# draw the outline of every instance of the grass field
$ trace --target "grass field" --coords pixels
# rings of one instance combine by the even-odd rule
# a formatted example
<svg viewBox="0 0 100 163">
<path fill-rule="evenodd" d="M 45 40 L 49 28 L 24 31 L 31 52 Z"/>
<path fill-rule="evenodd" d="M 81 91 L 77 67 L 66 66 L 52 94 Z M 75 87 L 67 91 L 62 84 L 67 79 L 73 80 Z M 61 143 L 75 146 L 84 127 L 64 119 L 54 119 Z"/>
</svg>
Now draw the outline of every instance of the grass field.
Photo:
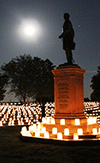
<svg viewBox="0 0 100 163">
<path fill-rule="evenodd" d="M 83 146 L 67 146 L 48 144 L 43 144 L 31 142 L 23 142 L 20 138 L 19 133 L 20 135 L 21 128 L 20 126 L 16 126 L 10 127 L 11 126 L 7 127 L 0 127 L 0 163 L 88 163 L 99 163 L 100 161 L 100 146 L 92 146 L 87 146 L 86 144 Z"/>
</svg>

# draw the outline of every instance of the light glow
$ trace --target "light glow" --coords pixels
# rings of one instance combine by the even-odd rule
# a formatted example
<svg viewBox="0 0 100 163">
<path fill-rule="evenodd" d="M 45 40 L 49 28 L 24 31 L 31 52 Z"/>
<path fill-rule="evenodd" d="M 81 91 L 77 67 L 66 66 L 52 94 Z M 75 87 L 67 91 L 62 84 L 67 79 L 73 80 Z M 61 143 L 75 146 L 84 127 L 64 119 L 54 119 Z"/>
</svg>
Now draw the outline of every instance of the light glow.
<svg viewBox="0 0 100 163">
<path fill-rule="evenodd" d="M 63 133 L 59 132 L 57 134 L 57 139 L 62 140 L 62 134 Z"/>
<path fill-rule="evenodd" d="M 78 134 L 79 135 L 83 135 L 83 129 L 79 128 L 77 132 Z"/>
<path fill-rule="evenodd" d="M 53 118 L 51 118 L 51 124 L 55 124 L 55 119 Z"/>
<path fill-rule="evenodd" d="M 40 137 L 40 132 L 36 131 L 35 133 L 35 137 Z"/>
<path fill-rule="evenodd" d="M 65 119 L 61 119 L 60 121 L 60 125 L 65 125 Z"/>
<path fill-rule="evenodd" d="M 74 133 L 73 138 L 74 140 L 78 140 L 78 134 L 76 133 Z"/>
<path fill-rule="evenodd" d="M 80 119 L 75 119 L 75 125 L 80 125 Z"/>
<path fill-rule="evenodd" d="M 32 35 L 35 33 L 35 29 L 31 26 L 26 26 L 24 30 L 24 32 L 27 36 L 31 36 Z"/>
<path fill-rule="evenodd" d="M 41 133 L 45 133 L 46 131 L 46 127 L 42 127 L 41 129 Z"/>
<path fill-rule="evenodd" d="M 97 128 L 93 128 L 93 134 L 96 135 L 97 135 Z"/>
<path fill-rule="evenodd" d="M 100 133 L 100 127 L 99 129 L 99 135 Z"/>
<path fill-rule="evenodd" d="M 53 127 L 55 128 L 52 128 L 52 134 L 57 134 L 57 128 Z"/>
<path fill-rule="evenodd" d="M 39 38 L 42 33 L 42 29 L 38 21 L 37 20 L 29 19 L 25 19 L 23 20 L 22 20 L 21 24 L 18 30 L 18 33 L 21 38 L 28 41 L 34 40 L 35 41 Z"/>
<path fill-rule="evenodd" d="M 97 119 L 96 117 L 89 117 L 87 120 L 88 125 L 93 124 L 95 124 Z"/>
<path fill-rule="evenodd" d="M 46 131 L 44 134 L 44 138 L 49 138 L 49 132 Z"/>
<path fill-rule="evenodd" d="M 69 130 L 70 129 L 66 128 L 64 130 L 64 135 L 68 136 L 69 134 Z"/>
</svg>

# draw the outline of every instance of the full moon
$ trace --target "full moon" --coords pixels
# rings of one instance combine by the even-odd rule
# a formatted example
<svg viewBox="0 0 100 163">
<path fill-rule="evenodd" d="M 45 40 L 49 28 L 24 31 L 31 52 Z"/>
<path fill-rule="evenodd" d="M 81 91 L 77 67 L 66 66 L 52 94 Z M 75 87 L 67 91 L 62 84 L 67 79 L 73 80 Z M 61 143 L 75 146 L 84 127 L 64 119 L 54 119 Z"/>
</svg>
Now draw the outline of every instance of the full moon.
<svg viewBox="0 0 100 163">
<path fill-rule="evenodd" d="M 30 36 L 34 35 L 36 30 L 35 27 L 31 26 L 26 26 L 24 30 L 24 34 L 28 36 Z"/>
<path fill-rule="evenodd" d="M 36 41 L 40 36 L 42 32 L 41 33 L 42 29 L 38 21 L 34 20 L 27 19 L 29 20 L 24 20 L 22 21 L 20 26 L 19 29 L 19 34 L 21 38 L 28 41 L 32 41 L 32 40 Z"/>
</svg>

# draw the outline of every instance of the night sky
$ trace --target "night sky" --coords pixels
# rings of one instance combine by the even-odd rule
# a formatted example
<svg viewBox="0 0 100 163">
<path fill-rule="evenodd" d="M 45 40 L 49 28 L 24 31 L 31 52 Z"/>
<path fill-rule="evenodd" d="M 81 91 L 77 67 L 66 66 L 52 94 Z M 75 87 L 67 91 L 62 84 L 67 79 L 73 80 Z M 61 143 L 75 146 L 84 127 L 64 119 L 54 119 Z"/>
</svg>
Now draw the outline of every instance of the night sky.
<svg viewBox="0 0 100 163">
<path fill-rule="evenodd" d="M 75 32 L 75 36 L 74 40 L 76 43 L 76 48 L 73 52 L 73 56 L 76 65 L 77 63 L 81 68 L 86 70 L 84 77 L 84 96 L 89 98 L 92 91 L 90 87 L 91 81 L 91 77 L 97 73 L 97 68 L 100 64 L 100 0 L 41 0 L 0 0 L 0 66 L 5 63 L 7 63 L 13 58 L 17 56 L 25 54 L 29 54 L 34 57 L 36 56 L 45 60 L 47 57 L 55 66 L 62 64 L 66 62 L 66 57 L 65 53 L 62 48 L 62 41 L 58 37 L 62 31 L 62 26 L 64 21 L 63 18 L 63 14 L 67 11 L 70 15 L 70 19 L 72 23 Z M 29 32 L 26 28 L 29 24 L 30 29 Z M 30 34 L 31 28 L 34 29 Z"/>
</svg>

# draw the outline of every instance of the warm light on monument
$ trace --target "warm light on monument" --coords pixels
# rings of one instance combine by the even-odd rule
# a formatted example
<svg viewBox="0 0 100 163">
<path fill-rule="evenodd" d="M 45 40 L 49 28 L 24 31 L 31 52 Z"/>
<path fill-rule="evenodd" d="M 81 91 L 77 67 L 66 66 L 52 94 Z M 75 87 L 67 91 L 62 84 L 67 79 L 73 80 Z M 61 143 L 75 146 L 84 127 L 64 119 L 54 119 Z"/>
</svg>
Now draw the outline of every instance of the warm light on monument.
<svg viewBox="0 0 100 163">
<path fill-rule="evenodd" d="M 46 131 L 46 127 L 42 127 L 41 129 L 41 133 L 45 133 Z"/>
<path fill-rule="evenodd" d="M 99 129 L 99 135 L 100 133 L 100 127 Z"/>
<path fill-rule="evenodd" d="M 52 128 L 52 134 L 57 134 L 57 128 Z"/>
<path fill-rule="evenodd" d="M 93 134 L 96 135 L 97 135 L 97 128 L 93 128 Z"/>
<path fill-rule="evenodd" d="M 40 132 L 36 131 L 35 133 L 35 137 L 39 137 L 40 136 Z"/>
<path fill-rule="evenodd" d="M 75 119 L 75 125 L 80 125 L 80 119 Z"/>
<path fill-rule="evenodd" d="M 55 124 L 55 119 L 53 118 L 51 118 L 51 124 Z"/>
<path fill-rule="evenodd" d="M 87 120 L 88 125 L 93 124 L 95 124 L 97 120 L 97 118 L 95 117 L 89 117 Z"/>
<path fill-rule="evenodd" d="M 39 132 L 41 128 L 40 122 L 37 122 L 37 123 L 36 127 Z"/>
<path fill-rule="evenodd" d="M 45 117 L 42 118 L 42 123 L 44 123 L 44 125 L 47 121 Z"/>
<path fill-rule="evenodd" d="M 35 132 L 37 130 L 33 130 L 35 129 L 34 126 L 29 126 L 29 131 L 31 131 Z"/>
<path fill-rule="evenodd" d="M 79 128 L 77 131 L 78 135 L 83 135 L 83 129 Z"/>
<path fill-rule="evenodd" d="M 69 130 L 70 129 L 66 128 L 64 130 L 64 135 L 68 136 L 69 134 Z"/>
<path fill-rule="evenodd" d="M 74 140 L 78 140 L 78 134 L 76 133 L 74 133 L 73 138 Z"/>
<path fill-rule="evenodd" d="M 60 121 L 60 125 L 65 125 L 65 119 L 61 119 Z"/>
<path fill-rule="evenodd" d="M 22 126 L 21 132 L 23 136 L 26 136 L 27 134 L 27 129 L 25 125 L 23 128 Z"/>
<path fill-rule="evenodd" d="M 45 131 L 47 132 L 44 132 L 44 138 L 49 138 L 49 132 Z"/>
<path fill-rule="evenodd" d="M 50 124 L 51 120 L 50 117 L 47 117 L 46 123 L 49 124 Z"/>
<path fill-rule="evenodd" d="M 2 121 L 0 121 L 0 126 L 4 126 L 2 124 Z"/>
<path fill-rule="evenodd" d="M 57 139 L 62 140 L 62 134 L 63 133 L 59 132 L 57 134 Z"/>
</svg>

